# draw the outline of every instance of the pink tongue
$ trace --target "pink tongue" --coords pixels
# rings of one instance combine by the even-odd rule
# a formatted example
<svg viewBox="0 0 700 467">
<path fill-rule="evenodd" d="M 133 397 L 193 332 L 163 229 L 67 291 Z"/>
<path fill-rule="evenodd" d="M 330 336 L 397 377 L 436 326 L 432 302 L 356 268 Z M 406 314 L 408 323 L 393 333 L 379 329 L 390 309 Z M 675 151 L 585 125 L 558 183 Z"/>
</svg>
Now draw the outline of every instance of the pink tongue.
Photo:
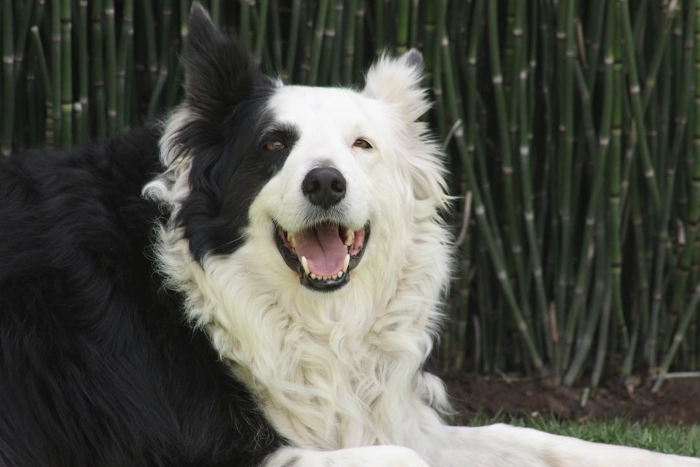
<svg viewBox="0 0 700 467">
<path fill-rule="evenodd" d="M 344 245 L 339 235 L 339 228 L 337 224 L 327 224 L 325 223 L 318 226 L 314 229 L 308 229 L 302 232 L 296 233 L 296 253 L 300 259 L 303 255 L 307 259 L 309 270 L 317 276 L 330 276 L 336 274 L 342 270 L 345 257 L 348 253 L 347 246 Z"/>
</svg>

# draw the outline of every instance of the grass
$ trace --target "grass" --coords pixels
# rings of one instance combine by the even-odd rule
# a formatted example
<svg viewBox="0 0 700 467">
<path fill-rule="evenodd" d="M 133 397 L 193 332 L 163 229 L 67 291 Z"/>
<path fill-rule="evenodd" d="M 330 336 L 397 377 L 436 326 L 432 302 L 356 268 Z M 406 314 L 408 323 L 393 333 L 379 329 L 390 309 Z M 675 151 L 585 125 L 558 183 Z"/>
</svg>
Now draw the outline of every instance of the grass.
<svg viewBox="0 0 700 467">
<path fill-rule="evenodd" d="M 634 422 L 621 418 L 604 421 L 563 421 L 553 418 L 532 417 L 511 419 L 504 414 L 499 414 L 493 417 L 478 413 L 472 420 L 471 425 L 478 426 L 506 422 L 512 425 L 532 428 L 554 434 L 578 438 L 588 441 L 636 447 L 659 452 L 694 457 L 700 457 L 700 425 L 686 426 L 679 424 L 669 424 L 659 423 L 652 420 L 645 420 L 641 422 Z"/>
</svg>

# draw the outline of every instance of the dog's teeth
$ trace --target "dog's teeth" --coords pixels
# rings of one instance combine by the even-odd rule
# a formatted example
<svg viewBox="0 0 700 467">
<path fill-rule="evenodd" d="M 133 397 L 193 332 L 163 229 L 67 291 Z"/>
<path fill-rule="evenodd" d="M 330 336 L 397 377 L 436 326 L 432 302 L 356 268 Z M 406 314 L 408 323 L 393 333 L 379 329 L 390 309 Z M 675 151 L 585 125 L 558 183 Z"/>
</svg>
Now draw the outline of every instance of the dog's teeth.
<svg viewBox="0 0 700 467">
<path fill-rule="evenodd" d="M 343 271 L 339 271 L 337 274 L 337 278 L 341 278 L 344 274 L 344 272 Z"/>
<path fill-rule="evenodd" d="M 343 273 L 347 272 L 347 270 L 349 266 L 350 259 L 350 255 L 348 253 L 345 257 L 342 271 Z"/>
<path fill-rule="evenodd" d="M 288 234 L 288 240 L 290 244 L 293 248 L 296 248 L 296 237 L 292 233 Z"/>
<path fill-rule="evenodd" d="M 354 240 L 354 231 L 349 228 L 345 228 L 345 240 L 344 244 L 347 246 L 351 246 L 353 244 Z"/>
<path fill-rule="evenodd" d="M 311 279 L 316 280 L 317 278 L 317 277 L 314 273 L 310 273 L 309 276 Z"/>
<path fill-rule="evenodd" d="M 301 264 L 306 274 L 308 275 L 310 272 L 308 265 L 308 262 L 305 256 L 302 256 L 300 262 L 301 260 Z"/>
</svg>

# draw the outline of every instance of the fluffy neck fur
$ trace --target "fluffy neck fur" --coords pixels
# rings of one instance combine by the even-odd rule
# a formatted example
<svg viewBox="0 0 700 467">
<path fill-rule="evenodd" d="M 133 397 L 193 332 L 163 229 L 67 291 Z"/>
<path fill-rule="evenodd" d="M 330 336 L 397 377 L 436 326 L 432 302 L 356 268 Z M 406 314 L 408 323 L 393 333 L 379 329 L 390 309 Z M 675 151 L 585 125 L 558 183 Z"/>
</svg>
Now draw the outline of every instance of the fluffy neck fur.
<svg viewBox="0 0 700 467">
<path fill-rule="evenodd" d="M 265 279 L 247 267 L 255 258 L 255 246 L 248 243 L 230 257 L 209 257 L 202 268 L 192 259 L 179 228 L 165 227 L 161 230 L 158 252 L 163 271 L 170 271 L 169 286 L 185 293 L 187 314 L 193 323 L 206 329 L 223 360 L 230 362 L 232 370 L 255 394 L 267 415 L 279 432 L 300 447 L 331 449 L 354 446 L 391 443 L 414 444 L 406 436 L 421 436 L 421 429 L 439 422 L 437 415 L 429 406 L 446 410 L 446 397 L 440 381 L 419 371 L 431 349 L 433 335 L 439 316 L 431 297 L 435 297 L 435 284 L 429 278 L 432 271 L 420 271 L 420 264 L 431 264 L 410 254 L 403 271 L 416 271 L 416 275 L 405 274 L 388 283 L 362 284 L 362 277 L 332 297 L 322 293 L 290 293 L 264 284 Z M 425 250 L 425 240 L 416 239 L 422 246 L 408 251 Z M 436 227 L 427 221 L 427 231 Z"/>
<path fill-rule="evenodd" d="M 287 269 L 275 274 L 271 258 L 260 258 L 260 243 L 271 240 L 251 236 L 242 247 L 231 255 L 206 257 L 201 266 L 192 258 L 181 228 L 174 223 L 179 203 L 188 193 L 186 181 L 189 164 L 187 155 L 149 186 L 146 191 L 172 208 L 171 221 L 160 228 L 157 252 L 162 272 L 167 272 L 169 287 L 184 293 L 186 314 L 194 325 L 204 327 L 223 360 L 229 362 L 231 370 L 254 393 L 270 421 L 281 434 L 300 447 L 328 449 L 390 443 L 419 446 L 424 431 L 440 423 L 438 412 L 448 409 L 444 388 L 438 379 L 420 370 L 430 351 L 440 319 L 438 304 L 449 269 L 449 264 L 436 264 L 433 258 L 447 258 L 447 233 L 439 221 L 435 202 L 428 200 L 412 200 L 401 241 L 391 249 L 385 246 L 397 241 L 377 228 L 372 234 L 374 251 L 368 251 L 361 270 L 357 269 L 349 286 L 329 294 L 304 290 Z M 161 148 L 166 158 L 172 150 L 165 138 Z M 176 114 L 170 122 L 181 121 L 183 116 Z"/>
</svg>

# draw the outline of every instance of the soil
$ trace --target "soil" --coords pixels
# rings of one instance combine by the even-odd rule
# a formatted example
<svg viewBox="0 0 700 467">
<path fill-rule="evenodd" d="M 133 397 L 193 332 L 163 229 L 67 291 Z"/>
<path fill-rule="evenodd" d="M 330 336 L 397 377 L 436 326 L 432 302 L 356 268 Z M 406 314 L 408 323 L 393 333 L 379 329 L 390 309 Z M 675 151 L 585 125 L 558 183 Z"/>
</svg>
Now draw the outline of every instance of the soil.
<svg viewBox="0 0 700 467">
<path fill-rule="evenodd" d="M 457 414 L 456 422 L 465 426 L 476 413 L 484 413 L 491 416 L 501 413 L 506 415 L 506 420 L 531 416 L 549 418 L 553 416 L 561 420 L 608 420 L 615 417 L 621 417 L 634 421 L 648 420 L 687 425 L 700 423 L 700 378 L 668 379 L 657 393 L 652 393 L 650 386 L 637 379 L 625 381 L 607 380 L 595 393 L 587 391 L 585 387 L 559 387 L 551 380 L 492 375 L 488 376 L 465 372 L 448 372 L 440 375 L 446 384 Z"/>
</svg>

